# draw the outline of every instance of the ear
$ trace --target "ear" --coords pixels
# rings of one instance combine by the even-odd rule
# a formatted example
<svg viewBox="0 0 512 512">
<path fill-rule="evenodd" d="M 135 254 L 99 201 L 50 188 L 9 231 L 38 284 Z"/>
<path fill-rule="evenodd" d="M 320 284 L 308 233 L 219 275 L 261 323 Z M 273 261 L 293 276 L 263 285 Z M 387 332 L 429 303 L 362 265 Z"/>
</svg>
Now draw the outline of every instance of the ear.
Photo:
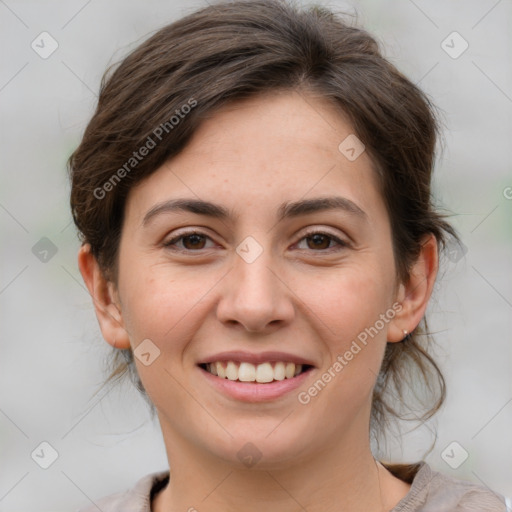
<svg viewBox="0 0 512 512">
<path fill-rule="evenodd" d="M 78 265 L 85 283 L 93 300 L 96 314 L 104 339 L 115 348 L 124 349 L 130 348 L 129 337 L 124 324 L 117 292 L 114 284 L 106 279 L 103 274 L 96 259 L 91 252 L 90 244 L 83 244 L 78 253 Z"/>
<path fill-rule="evenodd" d="M 437 241 L 433 233 L 425 236 L 422 240 L 420 252 L 416 261 L 413 265 L 410 271 L 410 276 L 407 282 L 399 284 L 396 300 L 402 305 L 402 309 L 397 313 L 388 328 L 388 342 L 400 342 L 405 337 L 403 331 L 412 332 L 418 325 L 425 314 L 434 285 L 438 270 L 438 254 Z"/>
</svg>

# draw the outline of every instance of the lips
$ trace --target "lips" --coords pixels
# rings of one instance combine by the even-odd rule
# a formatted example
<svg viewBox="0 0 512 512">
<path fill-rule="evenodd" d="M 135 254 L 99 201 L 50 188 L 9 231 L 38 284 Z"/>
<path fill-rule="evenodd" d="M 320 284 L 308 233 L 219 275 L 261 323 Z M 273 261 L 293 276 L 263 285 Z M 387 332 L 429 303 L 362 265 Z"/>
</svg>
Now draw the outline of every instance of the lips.
<svg viewBox="0 0 512 512">
<path fill-rule="evenodd" d="M 289 353 L 277 351 L 268 351 L 260 353 L 252 353 L 244 351 L 228 351 L 230 352 L 225 352 L 213 354 L 204 358 L 197 363 L 200 365 L 216 362 L 225 362 L 231 361 L 239 363 L 244 362 L 251 363 L 255 365 L 267 362 L 272 363 L 279 362 L 299 364 L 315 367 L 314 362 L 303 357 Z"/>
<path fill-rule="evenodd" d="M 228 398 L 238 401 L 257 403 L 274 401 L 288 397 L 308 380 L 314 378 L 314 373 L 316 369 L 313 366 L 303 365 L 301 373 L 282 380 L 273 380 L 262 383 L 255 381 L 231 380 L 227 378 L 221 378 L 205 369 L 206 364 L 197 364 L 198 370 L 208 384 L 215 390 Z M 264 365 L 270 365 L 270 363 L 261 363 Z M 240 361 L 240 365 L 245 364 Z"/>
<path fill-rule="evenodd" d="M 257 354 L 239 351 L 232 351 L 212 355 L 198 365 L 210 374 L 219 378 L 243 383 L 266 384 L 287 379 L 292 379 L 314 367 L 311 361 L 296 355 L 282 352 L 266 352 Z"/>
</svg>

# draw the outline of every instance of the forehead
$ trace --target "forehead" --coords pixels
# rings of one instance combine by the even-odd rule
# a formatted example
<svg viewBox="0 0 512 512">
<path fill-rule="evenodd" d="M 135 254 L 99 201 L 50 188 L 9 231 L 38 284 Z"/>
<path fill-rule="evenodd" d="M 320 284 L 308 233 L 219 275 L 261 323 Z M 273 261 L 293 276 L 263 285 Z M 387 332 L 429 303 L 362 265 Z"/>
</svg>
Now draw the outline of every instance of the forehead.
<svg viewBox="0 0 512 512">
<path fill-rule="evenodd" d="M 327 100 L 295 92 L 282 91 L 232 103 L 215 112 L 200 125 L 185 148 L 131 191 L 127 204 L 128 214 L 136 216 L 140 221 L 151 207 L 166 200 L 184 197 L 219 202 L 235 215 L 251 211 L 258 214 L 282 213 L 283 203 L 311 197 L 341 195 L 371 215 L 383 205 L 377 190 L 377 183 L 371 160 L 344 114 Z"/>
</svg>

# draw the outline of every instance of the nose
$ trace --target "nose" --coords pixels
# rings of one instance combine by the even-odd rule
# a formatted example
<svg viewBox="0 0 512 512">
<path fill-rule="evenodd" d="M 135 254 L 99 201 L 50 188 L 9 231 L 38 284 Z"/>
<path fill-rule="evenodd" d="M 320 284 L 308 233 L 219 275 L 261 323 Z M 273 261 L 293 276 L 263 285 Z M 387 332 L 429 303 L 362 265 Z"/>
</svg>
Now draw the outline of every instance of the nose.
<svg viewBox="0 0 512 512">
<path fill-rule="evenodd" d="M 236 254 L 234 266 L 225 278 L 220 300 L 217 307 L 217 317 L 221 322 L 242 327 L 249 332 L 255 332 L 268 333 L 291 322 L 295 313 L 293 302 L 293 294 L 283 274 L 272 261 L 269 250 L 265 250 L 256 260 L 249 263 Z"/>
</svg>

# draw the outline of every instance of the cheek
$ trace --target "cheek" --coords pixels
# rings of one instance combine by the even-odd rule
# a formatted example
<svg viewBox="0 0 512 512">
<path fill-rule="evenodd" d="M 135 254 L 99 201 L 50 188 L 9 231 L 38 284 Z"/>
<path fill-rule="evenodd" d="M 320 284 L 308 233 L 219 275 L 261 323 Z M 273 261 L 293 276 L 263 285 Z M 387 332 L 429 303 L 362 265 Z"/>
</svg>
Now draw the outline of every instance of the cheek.
<svg viewBox="0 0 512 512">
<path fill-rule="evenodd" d="M 301 296 L 309 297 L 306 303 L 311 312 L 309 318 L 316 318 L 317 335 L 328 358 L 322 361 L 322 369 L 318 377 L 329 389 L 326 393 L 320 392 L 324 385 L 320 382 L 315 389 L 305 390 L 309 397 L 314 397 L 318 405 L 329 410 L 328 415 L 346 414 L 349 410 L 354 412 L 369 401 L 381 363 L 387 340 L 387 327 L 395 312 L 392 308 L 391 290 L 393 285 L 392 270 L 387 268 L 384 262 L 369 264 L 362 264 L 362 257 L 360 265 L 348 265 L 330 273 L 328 278 L 320 279 L 312 294 L 311 286 L 306 294 L 305 286 Z M 332 409 L 329 404 L 334 402 L 344 407 Z M 309 280 L 304 277 L 304 283 Z"/>
<path fill-rule="evenodd" d="M 124 287 L 121 291 L 123 299 L 123 316 L 133 350 L 144 340 L 149 339 L 157 346 L 160 353 L 155 362 L 163 373 L 157 377 L 155 371 L 148 372 L 148 368 L 142 365 L 138 365 L 139 374 L 148 392 L 153 387 L 155 378 L 161 384 L 169 379 L 166 369 L 174 374 L 182 372 L 191 365 L 191 353 L 189 349 L 191 342 L 196 339 L 204 323 L 215 308 L 211 301 L 224 272 L 217 272 L 211 269 L 202 272 L 197 268 L 175 269 L 168 262 L 153 264 L 138 263 L 137 267 L 131 270 L 126 266 Z"/>
<path fill-rule="evenodd" d="M 309 404 L 315 411 L 315 416 L 329 418 L 330 426 L 325 426 L 334 435 L 339 425 L 356 416 L 362 411 L 369 411 L 373 389 L 380 367 L 386 344 L 387 323 L 379 319 L 390 307 L 389 283 L 381 277 L 381 272 L 369 272 L 367 266 L 365 270 L 352 268 L 350 272 L 340 272 L 339 277 L 326 280 L 315 294 L 311 295 L 308 305 L 318 318 L 316 323 L 323 348 L 328 358 L 322 362 L 322 367 L 314 381 L 300 391 L 299 400 L 300 404 Z M 376 325 L 382 329 L 373 330 L 377 322 L 383 322 Z"/>
<path fill-rule="evenodd" d="M 183 381 L 183 366 L 191 362 L 183 360 L 187 346 L 194 337 L 206 311 L 205 291 L 214 285 L 207 280 L 195 279 L 192 274 L 183 272 L 180 277 L 168 271 L 163 266 L 145 267 L 141 265 L 137 272 L 132 273 L 130 279 L 125 281 L 126 299 L 123 305 L 123 315 L 128 327 L 132 348 L 136 351 L 138 346 L 142 347 L 148 338 L 157 348 L 157 356 L 149 365 L 143 364 L 143 359 L 134 358 L 139 376 L 149 397 L 159 410 L 164 410 L 172 404 L 172 408 L 183 408 L 190 398 L 179 383 Z"/>
<path fill-rule="evenodd" d="M 393 284 L 389 274 L 381 267 L 377 266 L 356 266 L 341 268 L 337 271 L 333 269 L 322 278 L 314 280 L 316 286 L 311 286 L 312 278 L 302 277 L 302 291 L 300 295 L 311 312 L 310 316 L 314 314 L 319 320 L 318 325 L 323 326 L 322 332 L 332 348 L 342 348 L 362 331 L 371 326 L 384 314 L 391 305 L 392 296 L 390 292 Z"/>
<path fill-rule="evenodd" d="M 204 292 L 204 288 L 194 285 L 195 280 L 188 277 L 185 282 L 174 273 L 167 271 L 161 266 L 146 266 L 140 264 L 135 267 L 125 266 L 121 292 L 123 299 L 123 317 L 131 339 L 132 345 L 136 345 L 143 339 L 148 338 L 155 341 L 157 345 L 163 348 L 166 340 L 173 339 L 171 346 L 166 341 L 165 350 L 172 349 L 178 345 L 176 338 L 181 337 L 177 334 L 188 324 L 187 320 L 199 303 Z"/>
</svg>

